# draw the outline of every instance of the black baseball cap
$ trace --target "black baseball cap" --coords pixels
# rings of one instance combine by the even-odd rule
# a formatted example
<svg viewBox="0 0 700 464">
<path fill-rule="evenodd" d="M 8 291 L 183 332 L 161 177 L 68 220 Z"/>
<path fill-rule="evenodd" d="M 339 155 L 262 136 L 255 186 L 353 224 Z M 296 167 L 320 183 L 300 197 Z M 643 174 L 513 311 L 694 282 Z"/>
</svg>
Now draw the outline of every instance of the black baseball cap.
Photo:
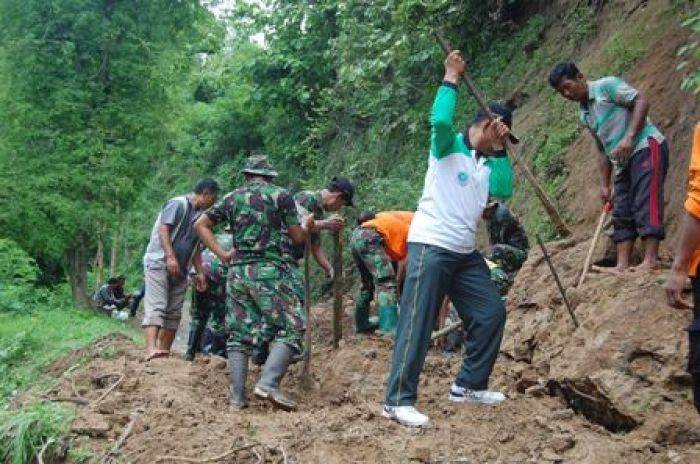
<svg viewBox="0 0 700 464">
<path fill-rule="evenodd" d="M 328 183 L 327 189 L 332 192 L 338 192 L 342 193 L 342 197 L 345 201 L 348 206 L 354 206 L 353 202 L 353 198 L 355 190 L 355 186 L 351 181 L 346 178 L 342 177 L 333 177 L 329 184 Z"/>
<path fill-rule="evenodd" d="M 506 124 L 509 129 L 512 129 L 512 110 L 506 106 L 495 102 L 490 102 L 489 107 L 490 111 L 495 114 L 495 116 L 500 118 L 502 122 Z M 475 125 L 483 120 L 488 118 L 488 115 L 483 110 L 479 110 L 476 114 L 474 121 Z"/>
</svg>

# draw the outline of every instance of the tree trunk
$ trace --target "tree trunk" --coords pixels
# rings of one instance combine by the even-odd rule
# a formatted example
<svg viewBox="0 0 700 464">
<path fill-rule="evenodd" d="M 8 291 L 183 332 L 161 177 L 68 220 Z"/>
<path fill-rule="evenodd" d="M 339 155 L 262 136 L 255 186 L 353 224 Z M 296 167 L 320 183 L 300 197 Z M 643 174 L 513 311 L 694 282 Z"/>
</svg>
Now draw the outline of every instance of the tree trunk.
<svg viewBox="0 0 700 464">
<path fill-rule="evenodd" d="M 104 281 L 104 246 L 103 241 L 101 236 L 98 236 L 97 251 L 95 269 L 96 267 L 96 283 L 99 287 Z"/>
<path fill-rule="evenodd" d="M 113 240 L 110 256 L 110 276 L 113 277 L 117 275 L 117 259 L 118 255 L 119 235 L 118 231 L 115 231 L 115 234 Z"/>
<path fill-rule="evenodd" d="M 87 289 L 87 274 L 88 266 L 87 247 L 84 234 L 81 233 L 73 247 L 68 250 L 66 256 L 68 264 L 68 270 L 73 300 L 76 305 L 86 307 L 90 306 L 90 299 Z"/>
</svg>

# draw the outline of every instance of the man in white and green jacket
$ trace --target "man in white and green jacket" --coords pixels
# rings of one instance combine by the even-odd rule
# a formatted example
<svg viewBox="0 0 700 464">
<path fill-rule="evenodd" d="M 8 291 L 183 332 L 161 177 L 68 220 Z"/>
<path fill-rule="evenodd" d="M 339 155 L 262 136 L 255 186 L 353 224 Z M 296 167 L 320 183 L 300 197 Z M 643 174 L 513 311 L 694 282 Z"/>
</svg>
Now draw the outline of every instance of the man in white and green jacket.
<svg viewBox="0 0 700 464">
<path fill-rule="evenodd" d="M 491 123 L 485 114 L 479 113 L 464 135 L 454 130 L 454 115 L 457 103 L 457 85 L 465 69 L 465 63 L 459 51 L 454 51 L 445 59 L 445 76 L 434 101 L 431 123 L 431 149 L 423 193 L 409 231 L 407 273 L 402 296 L 391 370 L 388 381 L 383 416 L 408 426 L 424 426 L 429 419 L 415 409 L 418 381 L 429 345 L 432 328 L 445 295 L 449 295 L 468 333 L 462 368 L 449 392 L 449 400 L 456 402 L 498 403 L 506 398 L 502 393 L 488 391 L 487 386 L 500 346 L 506 317 L 505 308 L 498 291 L 490 278 L 489 268 L 476 248 L 476 229 L 489 197 L 509 198 L 512 194 L 512 168 L 503 151 L 504 138 L 508 135 L 512 114 L 507 108 L 495 104 L 490 107 L 501 118 Z"/>
</svg>

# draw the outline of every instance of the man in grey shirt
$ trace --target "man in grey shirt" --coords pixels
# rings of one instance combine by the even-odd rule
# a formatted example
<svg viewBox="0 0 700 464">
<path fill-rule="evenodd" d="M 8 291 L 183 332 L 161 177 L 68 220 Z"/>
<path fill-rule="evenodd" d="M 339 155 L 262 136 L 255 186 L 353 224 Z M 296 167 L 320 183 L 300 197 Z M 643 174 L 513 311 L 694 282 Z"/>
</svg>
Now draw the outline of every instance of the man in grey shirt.
<svg viewBox="0 0 700 464">
<path fill-rule="evenodd" d="M 145 311 L 142 325 L 146 335 L 146 359 L 168 356 L 180 321 L 187 283 L 187 273 L 192 263 L 197 273 L 195 284 L 199 291 L 206 290 L 206 280 L 201 267 L 201 258 L 198 248 L 199 239 L 192 227 L 201 213 L 215 203 L 220 188 L 214 179 L 205 178 L 197 183 L 192 193 L 172 198 L 165 203 L 154 225 L 144 258 L 145 293 L 144 302 Z"/>
</svg>

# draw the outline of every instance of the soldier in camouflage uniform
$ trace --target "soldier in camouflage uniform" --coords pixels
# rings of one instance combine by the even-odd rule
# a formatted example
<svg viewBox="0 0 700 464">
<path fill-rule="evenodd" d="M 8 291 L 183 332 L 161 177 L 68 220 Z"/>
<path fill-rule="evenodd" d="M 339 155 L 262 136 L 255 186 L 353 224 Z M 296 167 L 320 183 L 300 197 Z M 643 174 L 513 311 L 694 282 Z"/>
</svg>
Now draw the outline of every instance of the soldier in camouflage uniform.
<svg viewBox="0 0 700 464">
<path fill-rule="evenodd" d="M 522 225 L 505 204 L 491 200 L 484 211 L 483 216 L 487 224 L 489 239 L 490 249 L 486 256 L 488 260 L 494 262 L 498 267 L 491 270 L 492 278 L 503 296 L 512 285 L 516 274 L 528 257 L 529 243 L 525 231 Z M 494 269 L 496 274 L 494 277 Z"/>
<path fill-rule="evenodd" d="M 193 291 L 193 300 L 190 309 L 191 320 L 188 341 L 188 346 L 185 356 L 185 360 L 192 361 L 200 348 L 204 329 L 208 328 L 211 335 L 215 340 L 223 338 L 225 341 L 226 335 L 225 321 L 226 307 L 225 291 L 228 269 L 215 254 L 206 248 L 202 253 L 202 269 L 207 280 L 207 289 L 203 292 Z M 215 237 L 225 252 L 231 249 L 231 234 L 219 234 Z"/>
<path fill-rule="evenodd" d="M 356 300 L 355 313 L 355 324 L 357 333 L 369 333 L 379 328 L 382 333 L 389 334 L 394 331 L 398 317 L 397 296 L 397 276 L 396 269 L 399 263 L 405 259 L 407 251 L 407 236 L 413 213 L 404 211 L 393 211 L 376 213 L 365 211 L 358 218 L 359 226 L 352 233 L 350 243 L 353 258 L 361 278 L 361 290 Z M 379 321 L 378 325 L 370 321 L 369 316 L 370 303 L 374 299 L 375 281 L 377 293 Z"/>
<path fill-rule="evenodd" d="M 306 323 L 298 294 L 290 283 L 292 272 L 289 263 L 282 257 L 282 246 L 285 229 L 294 243 L 303 243 L 306 235 L 300 224 L 293 198 L 290 192 L 271 183 L 277 174 L 263 155 L 256 155 L 249 158 L 243 172 L 246 178 L 245 185 L 229 193 L 198 220 L 195 227 L 205 245 L 224 262 L 230 261 L 226 292 L 227 298 L 226 317 L 229 333 L 227 348 L 229 361 L 231 405 L 238 409 L 246 406 L 245 386 L 249 356 L 266 343 L 270 343 L 270 352 L 254 391 L 257 397 L 270 400 L 275 406 L 288 410 L 295 409 L 295 404 L 280 392 L 280 382 L 296 354 L 301 353 Z M 213 226 L 223 222 L 229 225 L 232 236 L 232 248 L 228 253 L 221 248 L 212 232 Z M 305 219 L 306 227 L 313 227 L 313 220 L 311 216 Z"/>
<path fill-rule="evenodd" d="M 353 206 L 353 199 L 355 188 L 353 183 L 346 178 L 334 177 L 324 189 L 316 191 L 302 191 L 297 193 L 294 198 L 297 211 L 301 218 L 311 214 L 314 219 L 314 225 L 310 232 L 310 253 L 323 270 L 330 281 L 333 277 L 333 268 L 321 244 L 319 231 L 326 230 L 335 232 L 342 231 L 345 225 L 342 217 L 336 216 L 326 219 L 326 213 L 339 211 L 343 206 Z M 304 255 L 304 244 L 294 246 L 288 239 L 284 245 L 285 257 L 288 257 L 289 261 L 297 265 Z"/>
</svg>

